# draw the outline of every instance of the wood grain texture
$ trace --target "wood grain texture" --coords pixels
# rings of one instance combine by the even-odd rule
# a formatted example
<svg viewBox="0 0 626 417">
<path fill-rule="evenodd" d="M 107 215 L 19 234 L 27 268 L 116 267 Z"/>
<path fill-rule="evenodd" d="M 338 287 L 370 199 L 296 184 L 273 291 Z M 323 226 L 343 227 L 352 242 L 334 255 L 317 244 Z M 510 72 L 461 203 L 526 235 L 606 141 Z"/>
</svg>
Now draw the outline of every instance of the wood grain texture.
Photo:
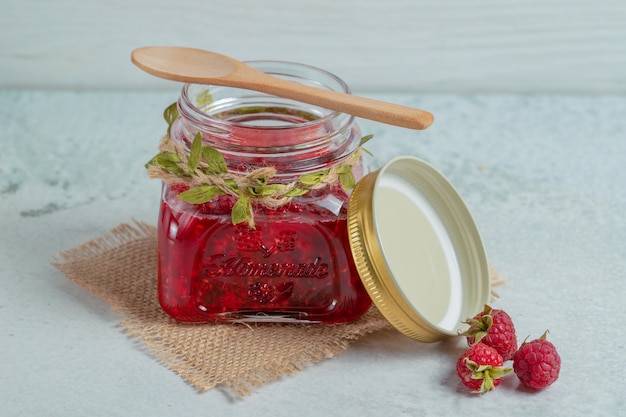
<svg viewBox="0 0 626 417">
<path fill-rule="evenodd" d="M 282 0 L 237 0 L 189 0 L 182 2 L 159 0 L 24 0 L 20 1 L 2 0 L 0 19 L 0 88 L 178 88 L 175 84 L 148 76 L 130 64 L 131 49 L 151 45 L 179 45 L 214 50 L 243 60 L 272 59 L 296 61 L 325 68 L 346 80 L 355 91 L 555 93 L 626 94 L 626 2 L 622 0 L 530 0 L 508 1 L 418 0 L 358 1 L 318 0 L 314 3 Z"/>
</svg>

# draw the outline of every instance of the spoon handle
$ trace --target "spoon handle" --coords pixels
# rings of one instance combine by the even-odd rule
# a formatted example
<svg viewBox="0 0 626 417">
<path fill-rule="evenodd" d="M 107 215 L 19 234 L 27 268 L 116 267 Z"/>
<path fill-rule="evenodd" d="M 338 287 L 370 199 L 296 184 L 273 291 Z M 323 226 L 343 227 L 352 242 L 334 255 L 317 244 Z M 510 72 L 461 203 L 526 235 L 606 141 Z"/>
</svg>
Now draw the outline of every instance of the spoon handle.
<svg viewBox="0 0 626 417">
<path fill-rule="evenodd" d="M 428 128 L 434 122 L 434 117 L 430 112 L 410 107 L 359 96 L 312 87 L 277 78 L 249 68 L 253 71 L 246 72 L 245 77 L 241 77 L 237 82 L 240 87 L 292 99 L 363 118 L 401 127 L 419 130 Z"/>
<path fill-rule="evenodd" d="M 170 47 L 147 47 L 134 50 L 131 55 L 131 59 L 138 67 L 151 74 L 162 78 L 190 83 L 209 84 L 236 87 L 262 92 L 311 104 L 321 107 L 384 123 L 418 130 L 425 129 L 432 124 L 434 118 L 432 114 L 426 111 L 400 105 L 300 84 L 266 74 L 232 58 L 211 52 L 192 48 Z"/>
</svg>

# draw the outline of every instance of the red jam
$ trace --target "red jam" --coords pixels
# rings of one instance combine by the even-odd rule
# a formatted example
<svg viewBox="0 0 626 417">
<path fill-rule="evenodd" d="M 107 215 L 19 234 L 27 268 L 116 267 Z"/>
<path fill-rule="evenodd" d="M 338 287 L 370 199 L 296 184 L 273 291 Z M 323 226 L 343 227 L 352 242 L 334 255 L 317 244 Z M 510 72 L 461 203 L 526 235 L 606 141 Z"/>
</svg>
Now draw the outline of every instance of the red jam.
<svg viewBox="0 0 626 417">
<path fill-rule="evenodd" d="M 362 141 L 360 129 L 352 116 L 284 98 L 227 87 L 186 84 L 174 109 L 170 105 L 164 114 L 169 126 L 167 139 L 162 148 L 171 150 L 161 167 L 182 180 L 165 179 L 158 228 L 159 272 L 158 293 L 162 308 L 175 319 L 186 322 L 222 322 L 235 321 L 329 323 L 350 322 L 360 317 L 370 308 L 371 302 L 354 265 L 349 244 L 347 224 L 348 189 L 366 173 L 367 168 L 358 151 Z M 270 61 L 257 61 L 251 64 L 261 71 L 292 81 L 348 93 L 350 89 L 340 79 L 322 70 L 298 64 Z M 179 194 L 188 190 L 188 183 L 210 185 L 219 180 L 231 187 L 202 204 L 182 201 Z M 260 188 L 276 185 L 290 186 L 294 194 L 282 197 L 258 195 L 257 182 Z M 239 185 L 235 180 L 249 179 L 259 170 L 264 173 L 251 185 Z M 248 217 L 241 218 L 241 200 L 244 196 L 247 208 Z M 192 148 L 196 149 L 193 164 L 183 160 L 192 154 Z M 197 153 L 197 138 L 201 138 L 201 152 Z M 180 147 L 174 153 L 169 146 Z"/>
<path fill-rule="evenodd" d="M 365 313 L 371 305 L 371 300 L 365 290 L 353 263 L 348 242 L 346 219 L 348 196 L 339 185 L 313 195 L 306 195 L 276 209 L 255 206 L 255 229 L 249 228 L 246 223 L 233 226 L 230 215 L 234 199 L 223 194 L 202 205 L 191 205 L 180 200 L 175 196 L 187 188 L 181 185 L 169 186 L 165 185 L 159 221 L 159 299 L 164 310 L 179 321 L 198 322 L 247 320 L 254 321 L 293 321 L 335 323 L 353 321 Z"/>
</svg>

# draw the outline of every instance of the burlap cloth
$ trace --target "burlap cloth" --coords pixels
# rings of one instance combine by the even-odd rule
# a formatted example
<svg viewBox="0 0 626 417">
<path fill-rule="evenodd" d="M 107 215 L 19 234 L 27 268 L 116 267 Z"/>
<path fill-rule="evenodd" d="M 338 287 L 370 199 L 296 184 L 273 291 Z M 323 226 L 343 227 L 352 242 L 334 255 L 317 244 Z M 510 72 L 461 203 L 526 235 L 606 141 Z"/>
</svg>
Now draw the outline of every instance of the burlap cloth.
<svg viewBox="0 0 626 417">
<path fill-rule="evenodd" d="M 157 297 L 157 244 L 156 227 L 136 221 L 134 225 L 122 224 L 105 235 L 63 252 L 53 259 L 53 265 L 76 283 L 106 300 L 116 312 L 125 317 L 121 322 L 123 329 L 149 347 L 160 361 L 199 390 L 205 391 L 221 384 L 229 387 L 240 395 L 249 395 L 252 388 L 298 370 L 307 364 L 330 358 L 346 350 L 352 342 L 367 334 L 392 327 L 375 308 L 353 323 L 338 325 L 256 324 L 179 324 L 161 310 Z"/>
</svg>

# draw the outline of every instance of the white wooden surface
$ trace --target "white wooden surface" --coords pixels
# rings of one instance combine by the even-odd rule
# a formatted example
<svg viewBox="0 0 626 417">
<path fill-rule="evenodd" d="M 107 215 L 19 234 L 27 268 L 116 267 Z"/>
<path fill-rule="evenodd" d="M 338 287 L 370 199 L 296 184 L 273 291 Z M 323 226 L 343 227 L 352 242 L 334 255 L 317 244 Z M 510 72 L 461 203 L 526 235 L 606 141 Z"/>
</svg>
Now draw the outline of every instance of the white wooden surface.
<svg viewBox="0 0 626 417">
<path fill-rule="evenodd" d="M 0 88 L 175 88 L 172 83 L 151 78 L 130 65 L 129 55 L 132 48 L 148 45 L 183 45 L 215 50 L 242 59 L 275 59 L 296 61 L 323 67 L 341 76 L 357 91 L 448 92 L 477 92 L 626 94 L 626 1 L 622 0 L 351 0 L 296 1 L 292 0 L 185 0 L 0 0 Z"/>
</svg>

